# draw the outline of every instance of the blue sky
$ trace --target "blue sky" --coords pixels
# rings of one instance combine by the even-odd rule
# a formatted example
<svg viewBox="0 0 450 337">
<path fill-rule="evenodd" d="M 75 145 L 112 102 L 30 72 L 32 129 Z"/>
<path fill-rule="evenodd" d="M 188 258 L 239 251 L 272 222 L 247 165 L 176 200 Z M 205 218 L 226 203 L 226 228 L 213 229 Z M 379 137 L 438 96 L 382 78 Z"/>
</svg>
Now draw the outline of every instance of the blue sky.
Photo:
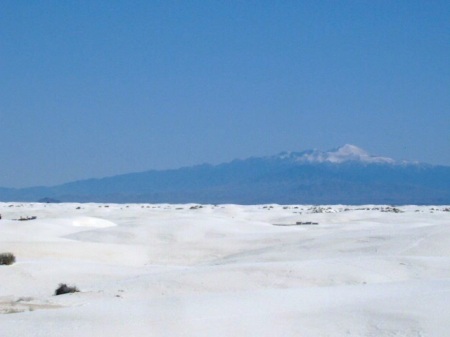
<svg viewBox="0 0 450 337">
<path fill-rule="evenodd" d="M 215 164 L 235 159 L 316 148 L 325 150 L 349 143 L 359 146 L 374 154 L 450 166 L 450 2 L 446 1 L 98 1 L 28 1 L 2 0 L 0 4 L 0 154 L 0 187 L 15 187 L 56 184 L 79 179 L 154 169 L 174 168 L 207 162 Z"/>
</svg>

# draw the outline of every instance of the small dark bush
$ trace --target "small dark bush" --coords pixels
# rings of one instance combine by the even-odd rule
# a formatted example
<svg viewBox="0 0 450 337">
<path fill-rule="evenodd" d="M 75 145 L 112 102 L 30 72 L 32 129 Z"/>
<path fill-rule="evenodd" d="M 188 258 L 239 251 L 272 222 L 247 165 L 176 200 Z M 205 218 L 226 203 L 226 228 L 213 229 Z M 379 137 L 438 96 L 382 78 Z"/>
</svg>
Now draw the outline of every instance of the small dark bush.
<svg viewBox="0 0 450 337">
<path fill-rule="evenodd" d="M 16 259 L 14 255 L 11 253 L 1 253 L 0 256 L 0 265 L 10 265 L 14 263 Z"/>
<path fill-rule="evenodd" d="M 66 284 L 62 284 L 62 282 L 57 289 L 55 291 L 55 296 L 64 294 L 71 293 L 79 292 L 78 288 L 77 288 L 74 286 L 67 286 Z"/>
</svg>

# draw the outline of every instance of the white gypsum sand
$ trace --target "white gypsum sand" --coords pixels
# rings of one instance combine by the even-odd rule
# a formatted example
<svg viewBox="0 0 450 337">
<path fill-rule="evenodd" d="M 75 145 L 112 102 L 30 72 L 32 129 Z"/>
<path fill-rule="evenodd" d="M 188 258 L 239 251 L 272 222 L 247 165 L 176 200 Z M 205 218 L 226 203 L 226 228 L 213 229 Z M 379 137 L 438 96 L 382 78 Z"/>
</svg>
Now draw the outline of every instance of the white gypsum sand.
<svg viewBox="0 0 450 337">
<path fill-rule="evenodd" d="M 50 204 L 0 203 L 0 252 L 12 252 L 16 257 L 16 264 L 0 267 L 0 336 L 14 337 L 122 336 L 293 336 L 312 337 L 333 336 L 404 337 L 449 336 L 450 326 L 450 213 L 444 206 L 403 206 L 396 209 L 385 206 L 324 206 L 320 207 L 267 205 L 244 206 L 232 205 L 186 205 Z M 59 283 L 77 286 L 81 292 L 54 296 Z M 11 220 L 33 216 L 38 219 L 25 221 Z M 313 222 L 319 225 L 292 225 L 298 222 Z"/>
</svg>

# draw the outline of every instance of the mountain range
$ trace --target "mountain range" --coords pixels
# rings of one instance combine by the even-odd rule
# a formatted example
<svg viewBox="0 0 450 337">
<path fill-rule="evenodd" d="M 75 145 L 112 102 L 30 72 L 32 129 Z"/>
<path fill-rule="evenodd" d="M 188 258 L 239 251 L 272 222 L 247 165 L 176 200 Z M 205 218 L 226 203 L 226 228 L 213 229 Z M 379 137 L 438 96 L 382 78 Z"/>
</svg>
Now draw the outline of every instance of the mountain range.
<svg viewBox="0 0 450 337">
<path fill-rule="evenodd" d="M 81 180 L 51 187 L 35 187 L 18 189 L 0 188 L 0 201 L 34 201 L 144 203 L 211 203 L 259 204 L 266 203 L 291 204 L 404 204 L 435 205 L 450 204 L 450 167 L 411 162 L 399 161 L 390 158 L 371 155 L 356 146 L 348 144 L 328 151 L 311 150 L 299 152 L 283 152 L 274 156 L 256 157 L 215 165 L 206 164 L 169 170 L 152 170 L 144 172 L 126 174 L 98 179 Z"/>
</svg>

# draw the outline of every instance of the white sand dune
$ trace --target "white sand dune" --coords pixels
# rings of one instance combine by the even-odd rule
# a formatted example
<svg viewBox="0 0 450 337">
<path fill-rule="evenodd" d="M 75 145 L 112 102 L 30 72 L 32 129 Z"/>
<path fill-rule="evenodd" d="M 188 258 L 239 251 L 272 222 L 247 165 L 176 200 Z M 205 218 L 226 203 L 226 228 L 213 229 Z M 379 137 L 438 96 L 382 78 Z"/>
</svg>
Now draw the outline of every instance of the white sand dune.
<svg viewBox="0 0 450 337">
<path fill-rule="evenodd" d="M 77 217 L 72 220 L 72 222 L 73 226 L 82 227 L 103 228 L 107 227 L 116 226 L 116 224 L 110 221 L 102 219 L 89 217 Z"/>
<path fill-rule="evenodd" d="M 397 214 L 387 206 L 325 206 L 321 207 L 266 205 L 247 206 L 229 205 L 174 205 L 36 204 L 0 203 L 0 252 L 13 252 L 18 260 L 13 266 L 0 266 L 0 336 L 109 336 L 291 336 L 444 337 L 450 335 L 450 213 L 444 206 L 403 206 Z M 52 295 L 59 283 L 75 284 L 82 292 L 58 296 Z M 273 224 L 294 224 L 299 221 L 320 223 L 318 225 L 278 226 Z M 37 220 L 23 221 L 12 220 L 36 215 Z"/>
</svg>

